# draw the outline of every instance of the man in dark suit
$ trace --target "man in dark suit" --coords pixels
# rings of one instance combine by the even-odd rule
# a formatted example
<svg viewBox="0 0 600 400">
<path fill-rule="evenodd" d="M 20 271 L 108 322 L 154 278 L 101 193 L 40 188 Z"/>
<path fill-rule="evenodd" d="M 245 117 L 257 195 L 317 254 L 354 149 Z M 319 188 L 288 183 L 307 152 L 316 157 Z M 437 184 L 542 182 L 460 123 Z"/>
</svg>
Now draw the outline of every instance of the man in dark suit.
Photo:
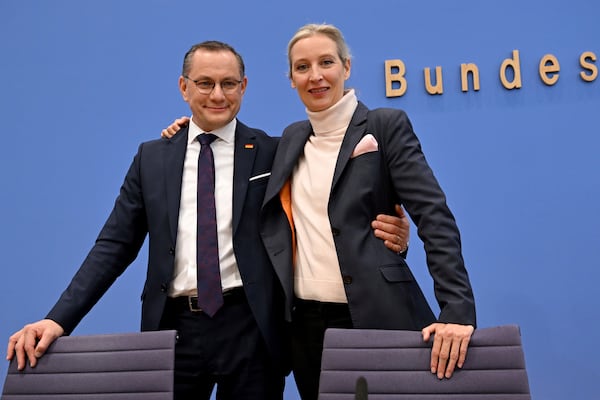
<svg viewBox="0 0 600 400">
<path fill-rule="evenodd" d="M 259 212 L 278 141 L 260 130 L 249 128 L 236 119 L 247 84 L 242 58 L 232 47 L 220 42 L 205 42 L 194 46 L 186 54 L 179 83 L 181 94 L 190 107 L 193 115 L 191 124 L 170 140 L 160 139 L 141 144 L 128 172 L 112 211 L 89 254 L 65 291 L 45 319 L 26 326 L 9 339 L 8 358 L 17 357 L 19 369 L 24 368 L 27 357 L 32 367 L 56 337 L 70 333 L 118 277 L 136 257 L 145 239 L 149 234 L 149 252 L 147 278 L 143 289 L 141 327 L 143 331 L 165 329 L 177 329 L 175 389 L 177 399 L 209 399 L 216 383 L 218 399 L 282 399 L 285 376 L 289 371 L 285 347 L 282 292 L 257 231 Z M 208 132 L 218 137 L 210 146 L 214 155 L 216 219 L 223 304 L 212 317 L 198 308 L 196 301 L 196 197 L 200 136 Z"/>
<path fill-rule="evenodd" d="M 282 399 L 285 374 L 289 373 L 283 292 L 259 236 L 259 213 L 279 138 L 271 138 L 263 131 L 250 128 L 236 119 L 247 84 L 242 57 L 230 46 L 220 42 L 210 41 L 195 45 L 185 55 L 179 88 L 192 113 L 191 122 L 171 138 L 151 141 L 140 145 L 111 213 L 89 254 L 65 291 L 45 319 L 26 326 L 10 337 L 7 358 L 17 357 L 18 369 L 24 369 L 27 358 L 33 368 L 55 338 L 71 332 L 117 278 L 136 257 L 147 235 L 150 239 L 147 276 L 142 295 L 141 330 L 174 329 L 178 331 L 175 362 L 175 399 L 209 399 L 216 384 L 218 399 Z M 196 255 L 205 256 L 195 246 L 205 238 L 195 228 L 202 204 L 197 204 L 200 140 L 208 132 L 218 137 L 209 145 L 214 157 L 216 226 L 218 241 L 218 256 L 223 304 L 214 314 L 203 311 L 197 303 Z M 387 247 L 395 251 L 406 248 L 407 222 L 387 215 L 372 223 L 376 236 L 384 240 Z"/>
</svg>

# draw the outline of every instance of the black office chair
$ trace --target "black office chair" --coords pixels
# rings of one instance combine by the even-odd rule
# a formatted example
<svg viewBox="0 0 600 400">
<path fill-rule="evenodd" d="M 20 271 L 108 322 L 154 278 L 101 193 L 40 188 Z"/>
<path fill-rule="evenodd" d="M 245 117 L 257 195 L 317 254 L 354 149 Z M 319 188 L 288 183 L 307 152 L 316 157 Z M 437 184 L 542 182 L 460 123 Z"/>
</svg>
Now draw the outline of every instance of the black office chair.
<svg viewBox="0 0 600 400">
<path fill-rule="evenodd" d="M 39 359 L 35 369 L 27 366 L 24 371 L 17 371 L 15 358 L 10 363 L 4 385 L 1 400 L 109 400 L 172 400 L 173 396 L 175 331 L 157 331 L 153 332 L 60 337 L 51 345 L 45 355 Z"/>
<path fill-rule="evenodd" d="M 329 329 L 325 335 L 319 393 L 319 400 L 369 399 L 375 400 L 531 400 L 519 327 L 514 325 L 477 329 L 471 339 L 464 368 L 455 370 L 451 379 L 439 380 L 429 369 L 431 343 L 424 343 L 420 332 L 383 330 Z"/>
</svg>

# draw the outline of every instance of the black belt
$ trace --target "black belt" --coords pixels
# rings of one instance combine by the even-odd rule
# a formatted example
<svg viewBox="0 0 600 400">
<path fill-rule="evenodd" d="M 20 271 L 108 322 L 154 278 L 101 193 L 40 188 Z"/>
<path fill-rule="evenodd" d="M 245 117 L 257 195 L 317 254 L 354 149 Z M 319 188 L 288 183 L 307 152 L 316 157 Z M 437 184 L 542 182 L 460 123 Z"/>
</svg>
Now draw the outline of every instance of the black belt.
<svg viewBox="0 0 600 400">
<path fill-rule="evenodd" d="M 322 302 L 314 300 L 306 300 L 298 298 L 294 298 L 294 306 L 296 310 L 303 311 L 315 311 L 321 313 L 329 313 L 334 312 L 347 311 L 349 307 L 347 303 Z"/>
<path fill-rule="evenodd" d="M 200 312 L 204 311 L 197 305 L 198 296 L 179 296 L 177 297 L 168 297 L 168 304 L 175 307 L 188 309 L 189 311 L 196 312 Z M 246 296 L 242 287 L 237 287 L 225 291 L 223 294 L 224 305 L 238 303 L 246 300 Z"/>
</svg>

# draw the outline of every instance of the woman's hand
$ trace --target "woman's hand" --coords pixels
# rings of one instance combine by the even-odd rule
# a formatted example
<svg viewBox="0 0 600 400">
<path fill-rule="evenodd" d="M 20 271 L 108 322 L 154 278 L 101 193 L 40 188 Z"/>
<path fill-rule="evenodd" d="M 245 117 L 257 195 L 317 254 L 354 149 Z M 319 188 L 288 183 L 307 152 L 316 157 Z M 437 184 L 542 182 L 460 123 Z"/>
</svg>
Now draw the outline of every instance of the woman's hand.
<svg viewBox="0 0 600 400">
<path fill-rule="evenodd" d="M 189 123 L 190 118 L 186 116 L 182 116 L 174 121 L 170 126 L 166 128 L 161 131 L 161 137 L 169 139 L 173 137 L 181 128 Z"/>
</svg>

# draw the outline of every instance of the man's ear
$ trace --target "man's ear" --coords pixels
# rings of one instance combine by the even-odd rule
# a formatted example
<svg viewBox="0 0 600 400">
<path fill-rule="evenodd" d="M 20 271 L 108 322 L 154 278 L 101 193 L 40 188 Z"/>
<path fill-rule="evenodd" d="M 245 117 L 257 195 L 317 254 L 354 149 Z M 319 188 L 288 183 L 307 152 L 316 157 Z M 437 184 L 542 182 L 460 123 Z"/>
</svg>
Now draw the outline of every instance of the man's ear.
<svg viewBox="0 0 600 400">
<path fill-rule="evenodd" d="M 184 100 L 184 101 L 188 102 L 187 89 L 187 80 L 182 76 L 180 76 L 179 79 L 178 84 L 180 92 Z"/>
<path fill-rule="evenodd" d="M 241 87 L 242 96 L 245 92 L 247 87 L 248 81 L 247 76 L 244 76 L 242 80 Z"/>
</svg>

